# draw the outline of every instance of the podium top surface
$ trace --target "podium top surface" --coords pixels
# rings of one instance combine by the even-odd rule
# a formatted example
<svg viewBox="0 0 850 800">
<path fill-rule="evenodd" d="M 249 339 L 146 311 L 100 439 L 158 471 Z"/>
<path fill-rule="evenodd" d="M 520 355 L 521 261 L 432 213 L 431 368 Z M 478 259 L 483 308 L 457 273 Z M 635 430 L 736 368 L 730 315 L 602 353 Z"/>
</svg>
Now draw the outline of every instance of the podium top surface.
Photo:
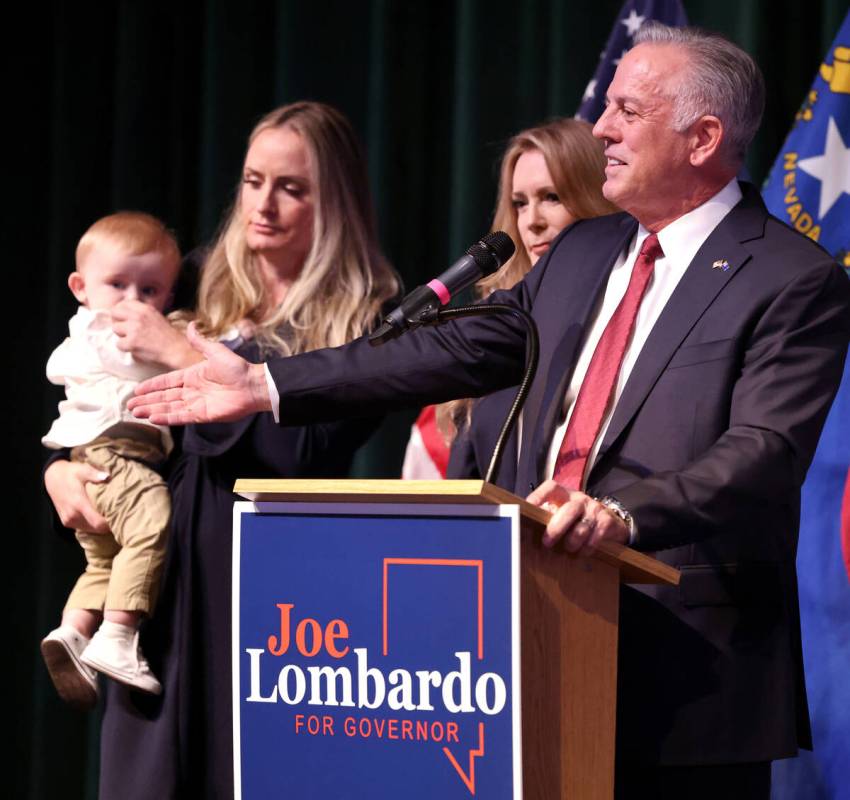
<svg viewBox="0 0 850 800">
<path fill-rule="evenodd" d="M 236 481 L 233 492 L 251 501 L 294 502 L 344 502 L 517 505 L 524 520 L 543 528 L 551 517 L 550 513 L 505 490 L 480 480 L 444 480 L 424 481 L 371 479 L 367 480 L 241 479 Z M 621 581 L 627 583 L 649 583 L 678 585 L 680 575 L 678 570 L 653 558 L 626 546 L 606 541 L 600 545 L 593 557 L 617 567 L 620 572 Z M 576 558 L 564 552 L 565 557 Z"/>
</svg>

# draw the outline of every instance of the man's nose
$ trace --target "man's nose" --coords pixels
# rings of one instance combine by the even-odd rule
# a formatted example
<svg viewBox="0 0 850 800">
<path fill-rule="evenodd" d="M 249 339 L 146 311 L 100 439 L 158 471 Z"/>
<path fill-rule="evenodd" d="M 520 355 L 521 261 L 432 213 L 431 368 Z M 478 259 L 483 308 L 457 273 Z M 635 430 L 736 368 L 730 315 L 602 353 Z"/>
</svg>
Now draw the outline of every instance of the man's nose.
<svg viewBox="0 0 850 800">
<path fill-rule="evenodd" d="M 604 140 L 607 146 L 607 140 L 611 138 L 609 134 L 611 123 L 611 116 L 610 114 L 611 106 L 607 106 L 600 117 L 595 124 L 592 130 L 592 135 L 596 138 Z"/>
</svg>

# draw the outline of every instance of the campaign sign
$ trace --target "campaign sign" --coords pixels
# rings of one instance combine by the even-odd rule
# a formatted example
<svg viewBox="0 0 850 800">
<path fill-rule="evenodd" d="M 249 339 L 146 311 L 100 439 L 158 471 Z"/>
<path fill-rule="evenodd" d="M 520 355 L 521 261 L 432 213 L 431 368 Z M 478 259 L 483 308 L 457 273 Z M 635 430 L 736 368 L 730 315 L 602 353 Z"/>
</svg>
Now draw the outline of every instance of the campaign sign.
<svg viewBox="0 0 850 800">
<path fill-rule="evenodd" d="M 239 502 L 234 511 L 233 635 L 234 773 L 237 799 L 301 798 L 517 798 L 521 797 L 519 702 L 518 517 L 516 507 L 251 503 Z"/>
</svg>

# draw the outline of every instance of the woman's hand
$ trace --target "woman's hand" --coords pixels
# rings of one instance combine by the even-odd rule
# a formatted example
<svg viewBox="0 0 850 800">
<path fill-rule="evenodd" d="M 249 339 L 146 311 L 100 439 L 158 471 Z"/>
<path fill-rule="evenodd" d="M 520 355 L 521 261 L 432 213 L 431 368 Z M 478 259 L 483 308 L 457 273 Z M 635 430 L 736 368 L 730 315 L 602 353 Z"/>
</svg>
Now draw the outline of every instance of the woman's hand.
<svg viewBox="0 0 850 800">
<path fill-rule="evenodd" d="M 57 460 L 48 466 L 44 474 L 45 487 L 62 524 L 66 527 L 93 533 L 109 533 L 110 529 L 106 520 L 94 507 L 86 491 L 86 484 L 91 483 L 103 483 L 109 479 L 109 475 L 87 464 L 62 460 Z"/>
<path fill-rule="evenodd" d="M 183 333 L 173 327 L 159 311 L 147 304 L 134 300 L 125 300 L 111 309 L 114 333 L 118 336 L 118 348 L 123 351 L 132 353 L 135 358 L 141 361 L 160 364 L 173 370 L 187 367 L 202 360 L 202 356 L 190 345 Z"/>
</svg>

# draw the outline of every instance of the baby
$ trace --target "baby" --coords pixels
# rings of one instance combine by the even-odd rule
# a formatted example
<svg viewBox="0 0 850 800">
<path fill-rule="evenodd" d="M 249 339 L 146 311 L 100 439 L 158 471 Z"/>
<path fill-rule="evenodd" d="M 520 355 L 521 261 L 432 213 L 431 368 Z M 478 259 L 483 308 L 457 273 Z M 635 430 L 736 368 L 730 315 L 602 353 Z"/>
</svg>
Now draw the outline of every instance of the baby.
<svg viewBox="0 0 850 800">
<path fill-rule="evenodd" d="M 155 365 L 141 363 L 118 347 L 109 310 L 124 300 L 141 301 L 162 312 L 168 303 L 179 268 L 180 252 L 173 236 L 160 221 L 144 213 L 122 212 L 97 220 L 81 238 L 76 251 L 76 271 L 69 276 L 69 287 L 81 305 L 69 323 L 69 337 L 53 352 L 46 367 L 49 381 L 65 386 L 67 399 L 59 404 L 59 416 L 41 442 L 52 449 L 70 448 L 70 460 L 86 462 L 109 476 L 107 482 L 86 484 L 92 503 L 109 524 L 111 534 L 75 532 L 88 564 L 68 598 L 60 625 L 43 639 L 40 647 L 49 672 L 61 697 L 77 708 L 90 709 L 98 698 L 96 671 L 145 692 L 160 694 L 161 688 L 138 647 L 138 627 L 142 617 L 152 612 L 160 577 L 171 510 L 168 488 L 153 467 L 164 459 L 173 445 L 168 430 L 134 418 L 125 406 L 137 383 L 164 370 Z"/>
</svg>

